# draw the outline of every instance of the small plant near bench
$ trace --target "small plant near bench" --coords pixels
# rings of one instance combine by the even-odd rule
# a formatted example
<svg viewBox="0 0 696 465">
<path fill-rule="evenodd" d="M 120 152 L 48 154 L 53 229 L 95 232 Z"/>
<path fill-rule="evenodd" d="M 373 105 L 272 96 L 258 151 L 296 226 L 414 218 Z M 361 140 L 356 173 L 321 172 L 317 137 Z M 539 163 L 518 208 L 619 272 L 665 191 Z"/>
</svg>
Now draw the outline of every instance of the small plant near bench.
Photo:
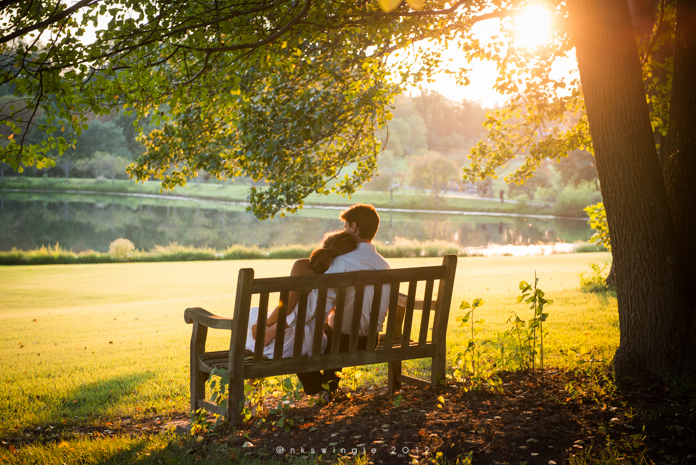
<svg viewBox="0 0 696 465">
<path fill-rule="evenodd" d="M 607 261 L 602 268 L 597 263 L 590 262 L 589 266 L 591 270 L 590 275 L 586 278 L 584 272 L 579 273 L 581 291 L 589 293 L 604 293 L 609 291 L 609 287 L 606 283 L 608 272 L 607 268 L 610 266 Z"/>
<path fill-rule="evenodd" d="M 524 281 L 520 282 L 519 287 L 521 291 L 521 295 L 517 299 L 518 304 L 523 301 L 528 304 L 531 304 L 529 308 L 533 310 L 533 316 L 528 323 L 527 337 L 529 342 L 531 342 L 531 350 L 528 352 L 531 357 L 531 368 L 536 369 L 537 337 L 539 341 L 540 370 L 544 368 L 544 348 L 543 343 L 545 334 L 543 330 L 543 323 L 548 316 L 548 313 L 544 313 L 544 307 L 553 303 L 553 301 L 544 299 L 545 293 L 537 287 L 539 279 L 535 276 L 534 284 L 530 284 Z"/>
<path fill-rule="evenodd" d="M 279 414 L 278 420 L 274 421 L 275 425 L 289 432 L 294 426 L 295 420 L 288 415 L 293 404 L 303 397 L 301 382 L 293 383 L 292 378 L 269 377 L 256 379 L 249 383 L 245 384 L 244 391 L 247 401 L 244 405 L 241 413 L 244 421 L 248 422 L 252 420 L 258 411 L 254 411 L 254 406 L 264 410 L 264 399 L 270 395 L 278 405 L 268 410 L 271 415 Z M 227 408 L 227 398 L 229 386 L 229 379 L 223 369 L 215 368 L 211 373 L 211 377 L 208 382 L 211 395 L 211 400 L 223 408 Z M 225 416 L 213 413 L 214 422 L 209 421 L 207 411 L 201 408 L 191 413 L 192 433 L 199 432 L 211 431 L 225 422 Z M 310 407 L 315 400 L 310 397 Z"/>
<path fill-rule="evenodd" d="M 545 294 L 537 285 L 539 280 L 536 276 L 533 285 L 521 280 L 519 287 L 522 294 L 516 298 L 518 303 L 525 302 L 533 312 L 532 317 L 526 322 L 514 311 L 508 322 L 512 322 L 512 327 L 506 331 L 497 333 L 495 339 L 491 338 L 479 342 L 476 337 L 486 322 L 483 318 L 475 319 L 476 311 L 485 303 L 481 298 L 474 299 L 471 304 L 464 300 L 460 305 L 459 310 L 471 309 L 464 315 L 456 318 L 462 328 L 470 325 L 470 338 L 464 351 L 457 354 L 451 371 L 448 377 L 463 383 L 463 389 L 481 390 L 485 388 L 499 389 L 501 381 L 495 373 L 504 370 L 527 369 L 536 369 L 538 356 L 538 367 L 544 369 L 544 340 L 545 334 L 543 325 L 549 314 L 544 312 L 545 305 L 550 305 L 553 301 L 545 299 Z"/>
</svg>

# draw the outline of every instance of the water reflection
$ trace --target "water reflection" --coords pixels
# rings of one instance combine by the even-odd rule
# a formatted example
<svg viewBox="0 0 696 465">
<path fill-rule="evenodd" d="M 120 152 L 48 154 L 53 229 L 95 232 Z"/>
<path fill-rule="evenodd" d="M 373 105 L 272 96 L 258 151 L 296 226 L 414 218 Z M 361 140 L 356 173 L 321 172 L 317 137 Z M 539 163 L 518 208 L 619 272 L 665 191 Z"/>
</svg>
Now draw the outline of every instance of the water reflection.
<svg viewBox="0 0 696 465">
<path fill-rule="evenodd" d="M 239 206 L 143 198 L 73 195 L 17 194 L 0 194 L 0 250 L 9 250 L 14 247 L 26 250 L 58 243 L 64 248 L 77 252 L 87 250 L 106 251 L 113 240 L 122 237 L 132 240 L 137 248 L 145 250 L 175 242 L 185 245 L 223 249 L 235 244 L 268 246 L 294 244 L 317 244 L 325 231 L 339 229 L 338 211 L 305 209 L 299 214 L 262 222 Z M 441 240 L 456 243 L 463 247 L 485 246 L 492 243 L 518 245 L 586 240 L 591 236 L 591 229 L 583 221 L 463 216 L 440 214 L 414 214 L 382 212 L 382 225 L 376 239 L 382 242 Z"/>
</svg>

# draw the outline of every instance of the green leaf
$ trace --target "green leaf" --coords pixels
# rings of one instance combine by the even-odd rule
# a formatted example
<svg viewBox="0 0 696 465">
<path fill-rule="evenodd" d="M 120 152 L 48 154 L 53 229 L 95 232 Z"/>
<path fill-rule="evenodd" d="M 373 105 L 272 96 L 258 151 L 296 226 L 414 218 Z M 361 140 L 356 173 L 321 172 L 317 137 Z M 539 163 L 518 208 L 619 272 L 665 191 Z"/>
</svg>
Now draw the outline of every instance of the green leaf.
<svg viewBox="0 0 696 465">
<path fill-rule="evenodd" d="M 459 307 L 459 309 L 463 310 L 469 308 L 471 308 L 471 306 L 468 302 L 464 301 L 462 301 Z"/>
<path fill-rule="evenodd" d="M 463 325 L 467 323 L 470 317 L 471 313 L 471 311 L 469 311 L 463 316 L 457 317 L 456 320 L 457 321 L 461 323 L 461 325 Z"/>
</svg>

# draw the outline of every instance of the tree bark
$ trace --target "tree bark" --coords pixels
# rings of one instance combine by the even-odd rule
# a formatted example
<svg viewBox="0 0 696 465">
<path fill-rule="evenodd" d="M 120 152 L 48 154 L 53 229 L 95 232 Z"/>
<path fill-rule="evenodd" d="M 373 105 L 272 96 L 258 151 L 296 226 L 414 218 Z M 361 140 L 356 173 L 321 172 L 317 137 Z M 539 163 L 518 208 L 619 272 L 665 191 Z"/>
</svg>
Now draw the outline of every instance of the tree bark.
<svg viewBox="0 0 696 465">
<path fill-rule="evenodd" d="M 671 213 L 676 230 L 679 245 L 684 288 L 693 290 L 685 296 L 686 304 L 682 318 L 687 332 L 684 342 L 686 355 L 685 366 L 696 366 L 696 341 L 693 335 L 696 330 L 696 287 L 696 243 L 693 239 L 696 228 L 696 152 L 696 119 L 693 114 L 696 107 L 696 87 L 693 82 L 696 71 L 696 3 L 690 0 L 677 0 L 677 21 L 675 31 L 675 48 L 673 82 L 670 99 L 670 118 L 666 146 L 667 153 L 664 165 L 664 175 Z"/>
<path fill-rule="evenodd" d="M 620 345 L 613 360 L 617 378 L 648 379 L 678 373 L 684 368 L 684 291 L 680 272 L 678 243 L 652 132 L 642 79 L 640 62 L 627 0 L 571 0 L 569 4 L 570 18 L 589 123 L 609 229 L 612 233 L 612 253 L 615 268 L 620 327 Z"/>
<path fill-rule="evenodd" d="M 615 288 L 616 286 L 615 271 L 613 260 L 608 275 L 605 281 L 605 284 L 609 287 Z"/>
<path fill-rule="evenodd" d="M 693 80 L 696 75 L 696 2 L 680 0 L 677 4 L 677 21 L 675 33 L 675 49 L 673 81 L 670 104 L 670 117 L 666 148 L 667 152 L 664 169 L 665 182 L 672 216 L 677 233 L 684 270 L 684 276 L 687 288 L 696 289 L 696 244 L 693 239 L 696 225 L 696 162 L 696 119 L 693 113 L 696 108 L 696 87 Z M 690 308 L 696 303 L 696 292 L 688 296 Z"/>
</svg>

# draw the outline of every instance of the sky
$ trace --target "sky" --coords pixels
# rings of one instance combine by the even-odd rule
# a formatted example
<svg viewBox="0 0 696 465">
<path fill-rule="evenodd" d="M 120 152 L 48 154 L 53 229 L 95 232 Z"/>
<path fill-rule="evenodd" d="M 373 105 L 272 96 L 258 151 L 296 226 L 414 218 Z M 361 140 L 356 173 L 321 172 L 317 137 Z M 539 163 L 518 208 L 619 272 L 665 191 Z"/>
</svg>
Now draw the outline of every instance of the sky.
<svg viewBox="0 0 696 465">
<path fill-rule="evenodd" d="M 447 98 L 454 101 L 469 100 L 480 103 L 484 108 L 493 108 L 504 103 L 506 97 L 496 92 L 493 88 L 497 75 L 496 64 L 489 61 L 473 60 L 470 64 L 462 63 L 471 70 L 468 74 L 471 83 L 467 87 L 457 86 L 453 79 L 444 74 L 437 76 L 435 82 L 422 85 L 424 89 L 433 90 L 442 94 Z M 548 12 L 539 7 L 531 7 L 513 19 L 516 32 L 516 43 L 528 47 L 533 47 L 542 43 L 547 39 L 552 28 L 551 17 Z M 490 19 L 473 25 L 473 30 L 477 38 L 482 42 L 500 33 L 500 24 L 498 19 Z M 565 61 L 558 60 L 554 67 L 553 74 L 566 74 L 577 67 L 575 62 L 572 58 Z M 443 52 L 445 59 L 451 58 L 455 69 L 462 55 L 458 50 L 451 48 Z M 407 94 L 420 95 L 420 88 L 408 89 Z"/>
</svg>

